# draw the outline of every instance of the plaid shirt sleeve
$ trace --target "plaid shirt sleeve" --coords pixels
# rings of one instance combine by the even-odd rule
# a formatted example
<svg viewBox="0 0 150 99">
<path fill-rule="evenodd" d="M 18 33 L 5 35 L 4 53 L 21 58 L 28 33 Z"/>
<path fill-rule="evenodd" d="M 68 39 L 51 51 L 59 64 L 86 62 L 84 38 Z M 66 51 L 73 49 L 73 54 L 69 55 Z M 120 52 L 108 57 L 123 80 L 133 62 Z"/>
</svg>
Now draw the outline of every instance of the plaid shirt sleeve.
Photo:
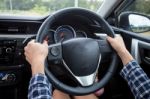
<svg viewBox="0 0 150 99">
<path fill-rule="evenodd" d="M 150 99 L 150 80 L 146 74 L 143 70 L 137 63 L 134 59 L 133 61 L 130 62 L 125 66 L 124 67 L 120 73 L 123 78 L 127 81 L 129 86 L 130 86 L 130 88 L 136 99 Z"/>
<path fill-rule="evenodd" d="M 47 77 L 43 74 L 38 74 L 34 75 L 31 79 L 29 84 L 28 95 L 28 99 L 52 99 L 51 90 L 52 90 L 51 85 L 47 79 Z"/>
</svg>

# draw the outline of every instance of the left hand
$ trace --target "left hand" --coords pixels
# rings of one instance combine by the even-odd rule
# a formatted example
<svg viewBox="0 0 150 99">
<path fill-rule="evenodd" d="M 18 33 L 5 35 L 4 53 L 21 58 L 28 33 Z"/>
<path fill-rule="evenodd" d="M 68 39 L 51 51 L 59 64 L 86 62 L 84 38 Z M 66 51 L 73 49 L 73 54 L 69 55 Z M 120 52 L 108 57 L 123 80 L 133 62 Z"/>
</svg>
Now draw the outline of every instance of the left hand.
<svg viewBox="0 0 150 99">
<path fill-rule="evenodd" d="M 44 41 L 43 44 L 37 43 L 33 40 L 31 41 L 30 41 L 24 49 L 25 51 L 25 53 L 24 53 L 26 57 L 26 59 L 31 65 L 32 73 L 33 75 L 39 73 L 45 74 L 44 73 L 44 62 L 48 54 L 48 46 L 47 41 Z"/>
</svg>

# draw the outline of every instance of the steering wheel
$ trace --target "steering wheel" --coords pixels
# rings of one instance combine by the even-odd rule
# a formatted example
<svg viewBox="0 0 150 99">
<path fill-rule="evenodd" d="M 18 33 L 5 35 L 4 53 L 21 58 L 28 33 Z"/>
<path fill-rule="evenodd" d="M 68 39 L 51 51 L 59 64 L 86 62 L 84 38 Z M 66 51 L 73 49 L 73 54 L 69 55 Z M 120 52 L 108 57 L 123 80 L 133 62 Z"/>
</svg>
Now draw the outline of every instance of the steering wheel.
<svg viewBox="0 0 150 99">
<path fill-rule="evenodd" d="M 49 81 L 58 89 L 69 94 L 74 95 L 85 95 L 96 91 L 99 89 L 104 87 L 105 85 L 110 79 L 114 73 L 116 67 L 117 57 L 116 53 L 112 50 L 111 46 L 108 44 L 107 40 L 103 40 L 91 38 L 74 38 L 61 42 L 59 42 L 55 44 L 49 45 L 49 51 L 47 60 L 45 62 L 45 72 Z M 115 34 L 113 30 L 107 22 L 101 17 L 95 13 L 91 11 L 85 9 L 79 8 L 67 8 L 69 9 L 64 9 L 57 12 L 48 17 L 43 23 L 40 28 L 36 37 L 36 42 L 42 43 L 45 33 L 49 30 L 59 17 L 67 16 L 78 15 L 85 17 L 89 19 L 93 19 L 97 21 L 101 26 L 101 27 L 107 35 L 112 36 L 110 37 L 115 37 Z M 63 83 L 56 78 L 48 68 L 48 64 L 49 65 L 47 61 L 53 61 L 56 60 L 61 60 L 66 69 L 67 69 L 74 78 L 75 79 L 81 84 L 77 87 L 73 87 Z M 112 57 L 109 68 L 101 80 L 100 82 L 94 83 L 99 66 L 102 57 L 101 53 L 108 53 L 106 52 L 111 52 Z"/>
</svg>

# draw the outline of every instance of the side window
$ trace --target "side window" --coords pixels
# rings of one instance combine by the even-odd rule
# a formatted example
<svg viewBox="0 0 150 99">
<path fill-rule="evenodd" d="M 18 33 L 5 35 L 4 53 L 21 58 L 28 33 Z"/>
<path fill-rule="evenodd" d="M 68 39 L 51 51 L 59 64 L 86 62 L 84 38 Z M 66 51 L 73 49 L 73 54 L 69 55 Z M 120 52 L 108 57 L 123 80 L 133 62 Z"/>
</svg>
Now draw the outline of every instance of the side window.
<svg viewBox="0 0 150 99">
<path fill-rule="evenodd" d="M 137 33 L 142 36 L 144 37 L 148 37 L 149 39 L 150 35 L 150 19 L 148 17 L 144 17 L 139 15 L 130 14 L 132 15 L 129 15 L 128 20 L 129 18 L 129 26 L 126 27 L 130 29 L 128 30 L 136 33 Z M 133 12 L 134 12 L 148 16 L 150 16 L 150 0 L 134 0 L 134 2 L 126 8 L 124 12 L 128 12 L 128 11 L 132 13 Z"/>
<path fill-rule="evenodd" d="M 141 13 L 148 15 L 150 15 L 150 0 L 136 0 L 125 10 L 127 11 L 131 11 Z"/>
</svg>

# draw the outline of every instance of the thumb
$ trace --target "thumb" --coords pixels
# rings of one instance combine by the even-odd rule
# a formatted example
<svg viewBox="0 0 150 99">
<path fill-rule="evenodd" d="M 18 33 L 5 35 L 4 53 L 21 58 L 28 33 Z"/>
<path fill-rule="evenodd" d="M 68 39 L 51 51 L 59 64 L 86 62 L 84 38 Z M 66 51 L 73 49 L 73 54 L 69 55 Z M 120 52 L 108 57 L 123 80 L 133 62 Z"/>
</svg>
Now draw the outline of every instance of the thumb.
<svg viewBox="0 0 150 99">
<path fill-rule="evenodd" d="M 109 36 L 106 37 L 108 38 L 106 38 L 109 43 L 111 43 L 113 40 L 113 38 Z"/>
<path fill-rule="evenodd" d="M 48 43 L 45 39 L 43 42 L 44 45 L 48 45 Z"/>
</svg>

